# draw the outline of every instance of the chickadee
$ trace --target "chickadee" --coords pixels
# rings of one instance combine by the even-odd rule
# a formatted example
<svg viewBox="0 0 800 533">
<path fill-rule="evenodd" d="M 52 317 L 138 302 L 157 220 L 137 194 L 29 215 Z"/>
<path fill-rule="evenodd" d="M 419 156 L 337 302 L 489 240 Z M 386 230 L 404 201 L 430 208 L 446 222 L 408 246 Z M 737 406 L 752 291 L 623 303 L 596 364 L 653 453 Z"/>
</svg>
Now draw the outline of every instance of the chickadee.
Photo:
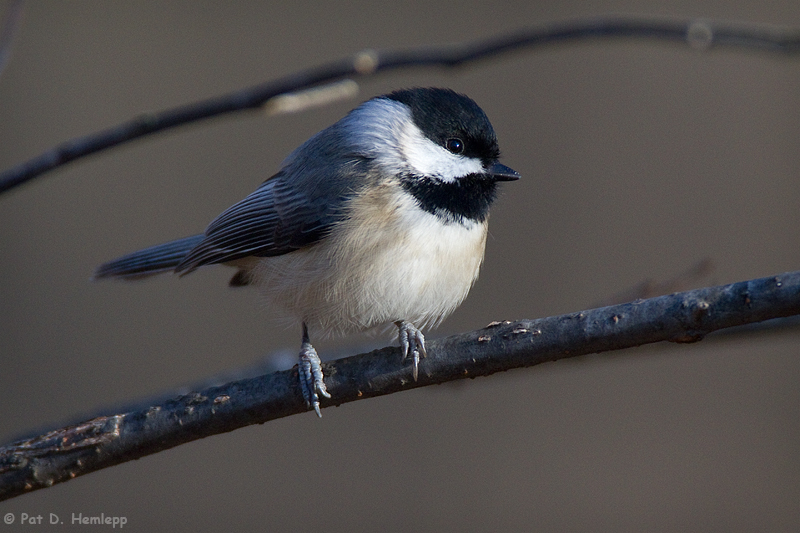
<svg viewBox="0 0 800 533">
<path fill-rule="evenodd" d="M 496 182 L 517 180 L 520 174 L 498 162 L 499 150 L 494 131 L 483 110 L 471 99 L 446 88 L 414 88 L 395 92 L 366 101 L 336 123 L 313 136 L 288 156 L 278 173 L 265 181 L 257 190 L 215 218 L 204 233 L 144 249 L 99 266 L 94 278 L 138 278 L 169 271 L 185 275 L 205 265 L 221 263 L 238 268 L 230 286 L 256 285 L 269 302 L 298 320 L 303 330 L 299 362 L 300 385 L 305 402 L 319 414 L 319 395 L 331 398 L 324 383 L 320 359 L 310 342 L 309 331 L 339 334 L 394 322 L 398 328 L 403 357 L 413 358 L 413 376 L 416 381 L 420 356 L 426 356 L 424 336 L 419 328 L 435 327 L 463 301 L 478 275 L 484 255 L 489 209 L 496 195 Z"/>
</svg>

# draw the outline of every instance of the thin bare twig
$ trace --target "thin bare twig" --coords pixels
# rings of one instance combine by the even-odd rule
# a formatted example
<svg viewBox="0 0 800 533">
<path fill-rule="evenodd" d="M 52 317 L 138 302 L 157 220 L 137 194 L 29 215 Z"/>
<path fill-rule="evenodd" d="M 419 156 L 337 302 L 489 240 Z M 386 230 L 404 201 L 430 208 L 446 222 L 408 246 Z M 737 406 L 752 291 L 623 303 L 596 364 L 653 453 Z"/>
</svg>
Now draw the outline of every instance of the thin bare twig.
<svg viewBox="0 0 800 533">
<path fill-rule="evenodd" d="M 800 32 L 797 28 L 686 19 L 605 16 L 543 25 L 487 39 L 446 46 L 432 46 L 409 49 L 380 51 L 367 50 L 350 57 L 298 72 L 274 81 L 203 101 L 156 113 L 147 113 L 112 128 L 68 141 L 0 174 L 0 193 L 22 184 L 48 171 L 80 158 L 156 132 L 223 114 L 256 109 L 278 96 L 303 90 L 346 78 L 362 78 L 397 69 L 415 67 L 457 67 L 491 57 L 523 49 L 588 39 L 650 39 L 688 44 L 694 48 L 731 47 L 788 54 L 796 54 L 800 48 Z"/>
<path fill-rule="evenodd" d="M 581 355 L 621 349 L 660 341 L 695 342 L 714 331 L 786 316 L 800 315 L 800 271 L 778 276 L 701 289 L 543 319 L 497 322 L 481 330 L 429 342 L 428 357 L 421 362 L 418 382 L 411 379 L 411 366 L 403 363 L 399 349 L 391 347 L 322 364 L 332 399 L 322 401 L 323 408 L 414 388 L 493 373 Z M 141 409 L 104 416 L 0 447 L 0 499 L 7 499 L 107 467 L 155 453 L 197 439 L 308 411 L 298 387 L 297 369 L 293 369 L 237 381 L 185 395 Z"/>
<path fill-rule="evenodd" d="M 705 258 L 672 278 L 664 280 L 647 279 L 638 284 L 619 293 L 595 302 L 594 306 L 601 307 L 634 300 L 650 298 L 655 296 L 688 290 L 692 288 L 708 285 L 712 282 L 710 277 L 716 268 L 710 258 Z"/>
</svg>

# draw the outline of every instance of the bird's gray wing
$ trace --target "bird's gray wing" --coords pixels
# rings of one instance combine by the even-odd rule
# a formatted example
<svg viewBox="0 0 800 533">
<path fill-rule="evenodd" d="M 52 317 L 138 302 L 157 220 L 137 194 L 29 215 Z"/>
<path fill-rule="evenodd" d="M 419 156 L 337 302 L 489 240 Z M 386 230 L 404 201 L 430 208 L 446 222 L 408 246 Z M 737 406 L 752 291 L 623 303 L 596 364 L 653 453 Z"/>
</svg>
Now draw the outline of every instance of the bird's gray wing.
<svg viewBox="0 0 800 533">
<path fill-rule="evenodd" d="M 186 256 L 176 268 L 176 272 L 188 273 L 203 265 L 223 263 L 250 256 L 264 257 L 281 255 L 315 243 L 324 237 L 339 215 L 342 198 L 337 194 L 330 195 L 298 186 L 284 172 L 280 172 L 262 184 L 257 190 L 219 215 L 207 228 L 203 239 Z"/>
</svg>

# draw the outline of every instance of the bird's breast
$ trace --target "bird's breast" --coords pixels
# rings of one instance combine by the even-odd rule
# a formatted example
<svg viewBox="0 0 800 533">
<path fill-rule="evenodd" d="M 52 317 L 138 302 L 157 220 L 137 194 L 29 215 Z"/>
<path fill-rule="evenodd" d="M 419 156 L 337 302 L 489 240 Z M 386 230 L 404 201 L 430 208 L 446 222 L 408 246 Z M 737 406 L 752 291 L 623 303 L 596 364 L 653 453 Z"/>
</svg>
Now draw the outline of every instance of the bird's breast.
<svg viewBox="0 0 800 533">
<path fill-rule="evenodd" d="M 487 221 L 445 222 L 440 218 L 419 208 L 413 197 L 403 191 L 398 184 L 389 182 L 356 195 L 349 202 L 345 219 L 335 227 L 325 239 L 309 247 L 278 257 L 266 258 L 258 264 L 255 278 L 268 298 L 314 329 L 335 333 L 363 329 L 405 319 L 420 328 L 437 325 L 463 301 L 477 277 L 483 259 L 487 232 Z"/>
</svg>

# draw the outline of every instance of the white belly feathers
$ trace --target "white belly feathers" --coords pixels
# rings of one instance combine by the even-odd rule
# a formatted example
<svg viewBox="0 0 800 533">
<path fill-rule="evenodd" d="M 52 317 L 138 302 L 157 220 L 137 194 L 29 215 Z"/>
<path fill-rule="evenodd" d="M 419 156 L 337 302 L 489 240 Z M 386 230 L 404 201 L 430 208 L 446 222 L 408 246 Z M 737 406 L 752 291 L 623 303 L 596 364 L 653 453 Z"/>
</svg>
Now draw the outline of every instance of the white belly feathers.
<svg viewBox="0 0 800 533">
<path fill-rule="evenodd" d="M 339 334 L 403 320 L 411 322 L 419 328 L 435 327 L 463 301 L 478 275 L 483 258 L 487 233 L 487 221 L 444 224 L 441 219 L 414 206 L 412 196 L 402 194 L 398 184 L 393 182 L 383 184 L 353 199 L 350 206 L 358 225 L 342 227 L 312 246 L 285 255 L 260 259 L 252 271 L 253 279 L 270 303 L 284 310 L 296 320 L 306 322 L 313 332 Z"/>
</svg>

